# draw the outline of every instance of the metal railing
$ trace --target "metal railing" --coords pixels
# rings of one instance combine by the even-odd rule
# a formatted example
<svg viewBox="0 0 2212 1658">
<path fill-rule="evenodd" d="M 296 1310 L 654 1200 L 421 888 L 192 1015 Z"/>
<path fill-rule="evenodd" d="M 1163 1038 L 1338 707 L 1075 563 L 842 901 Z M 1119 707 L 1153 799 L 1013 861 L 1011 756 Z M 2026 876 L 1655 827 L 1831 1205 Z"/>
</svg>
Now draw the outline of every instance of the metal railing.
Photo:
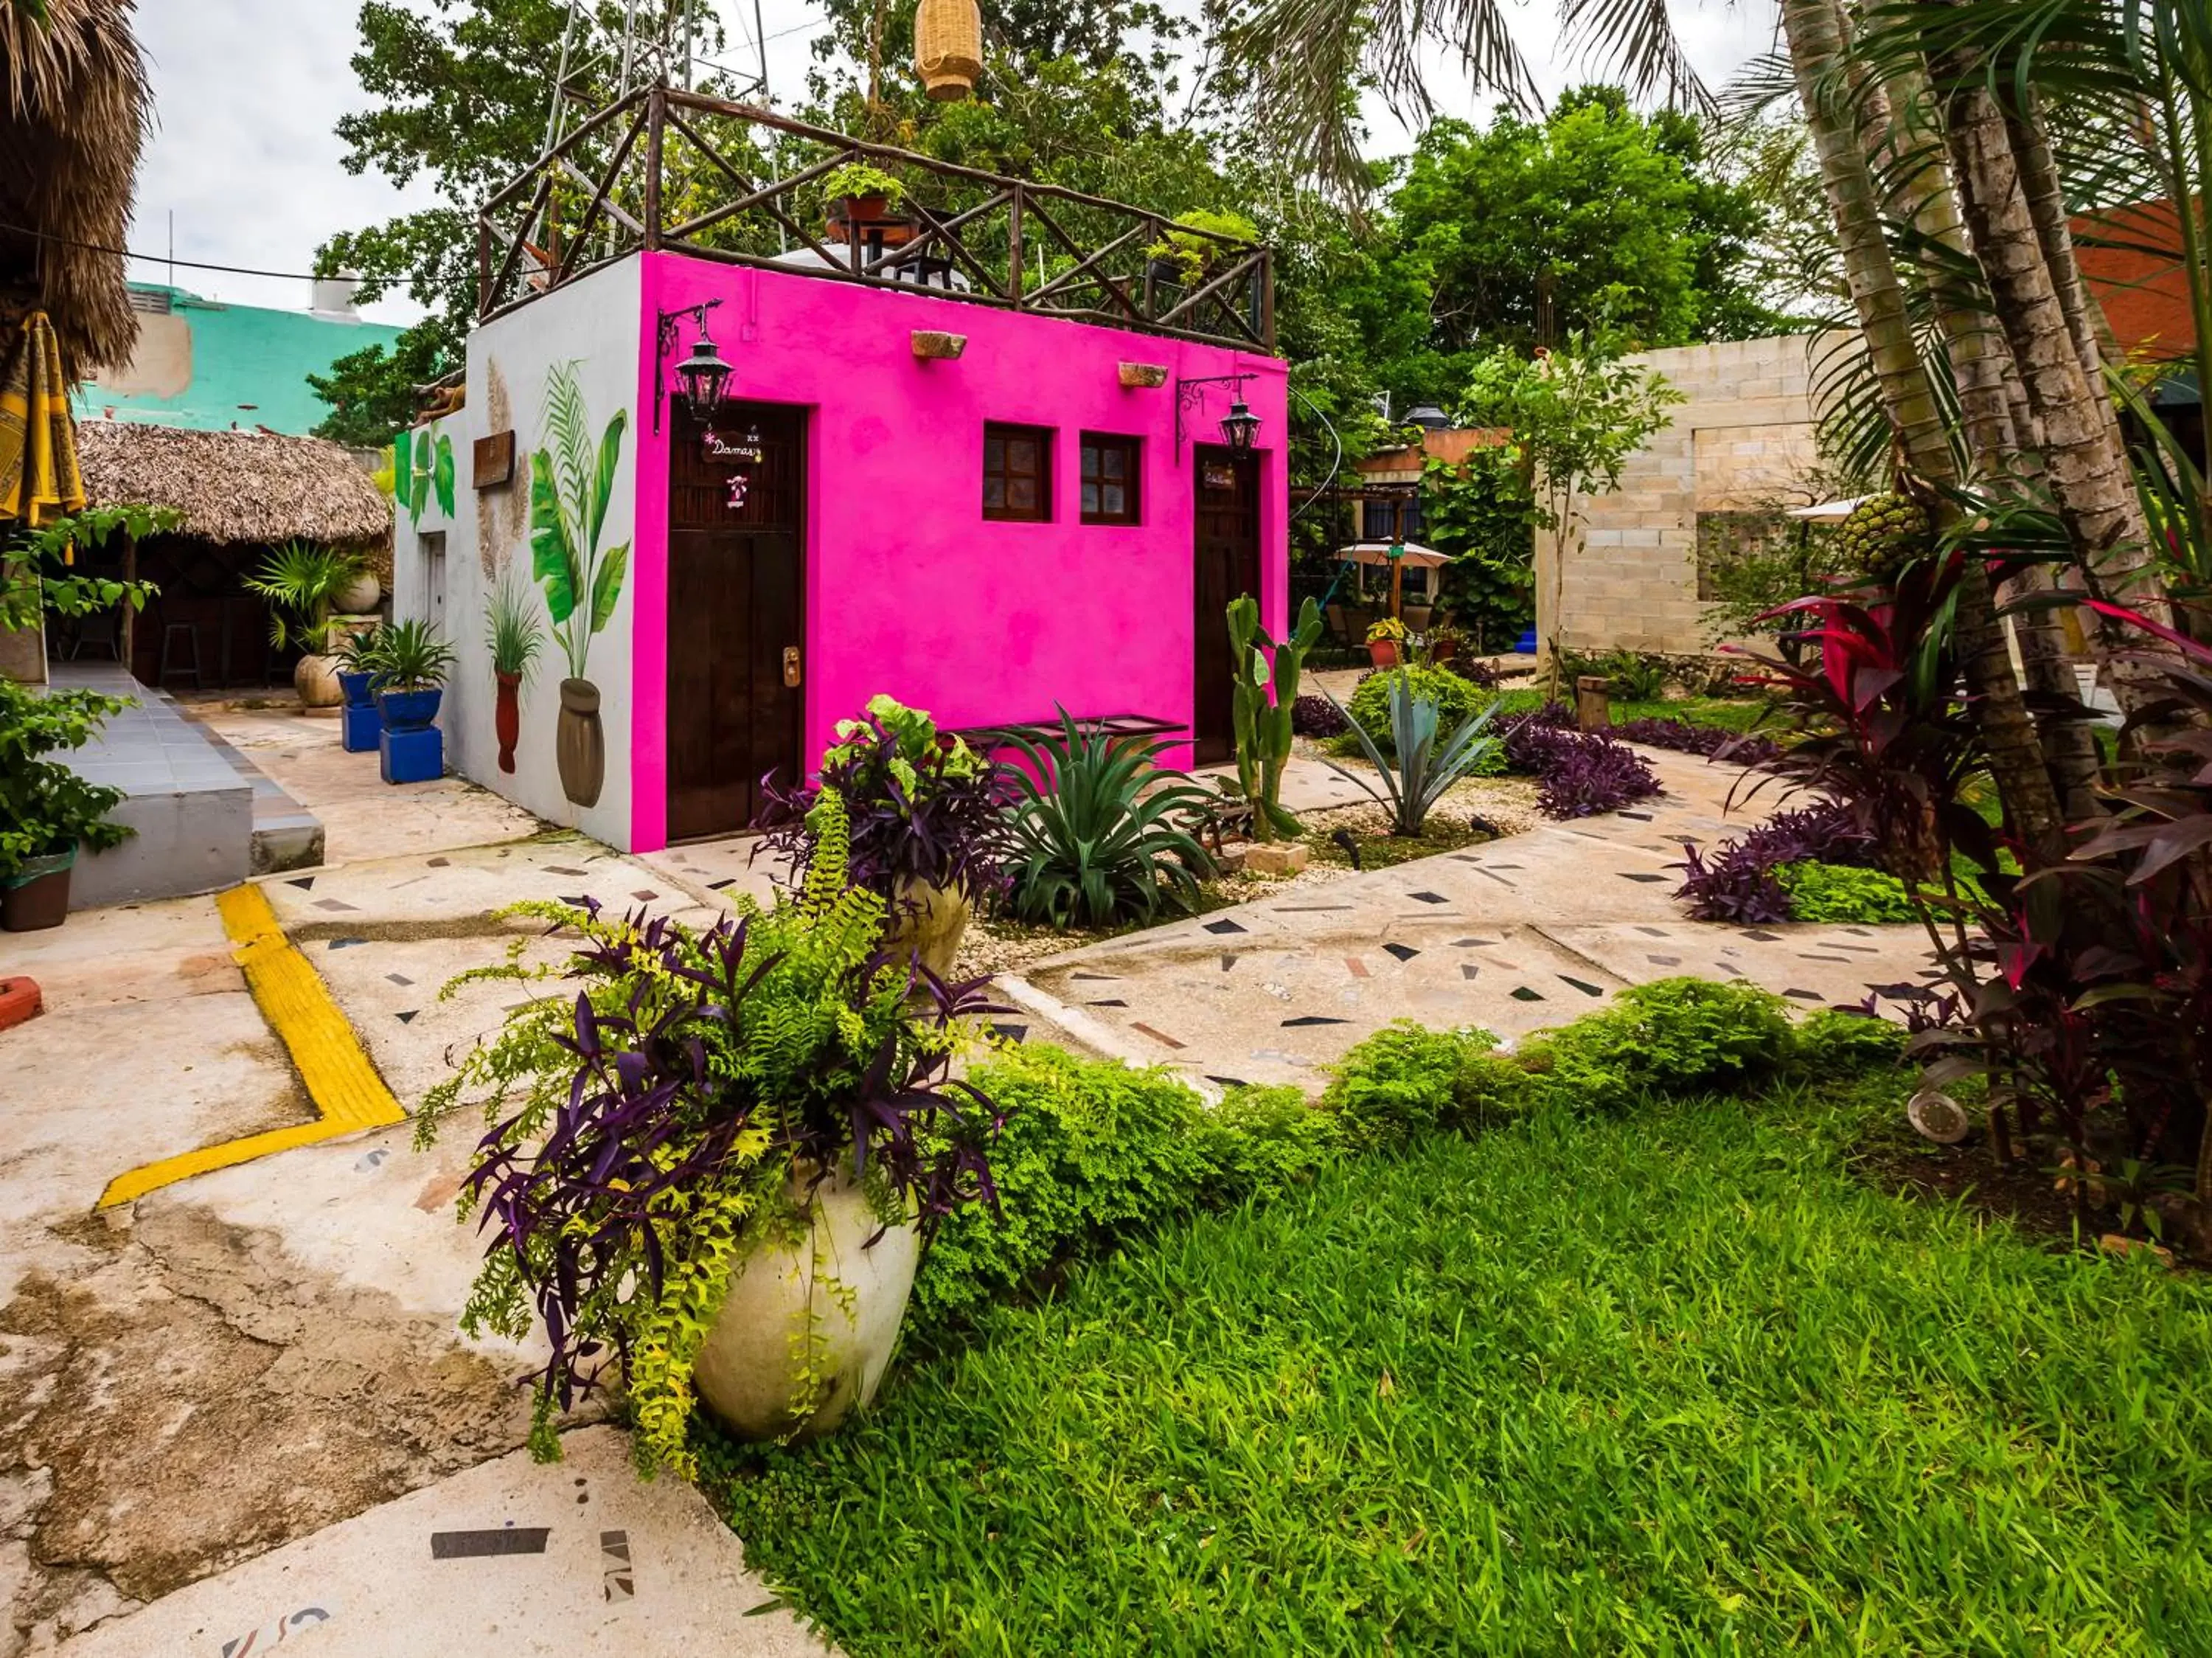
<svg viewBox="0 0 2212 1658">
<path fill-rule="evenodd" d="M 1063 187 L 1001 176 L 815 127 L 761 108 L 655 84 L 630 94 L 584 121 L 483 205 L 477 216 L 478 320 L 488 320 L 637 249 L 678 251 L 699 258 L 911 292 L 918 286 L 945 297 L 1215 344 L 1274 350 L 1272 250 L 1255 241 L 1182 225 L 1158 214 Z M 905 190 L 901 212 L 878 221 L 817 231 L 834 207 L 823 181 L 848 163 L 864 163 L 895 176 Z"/>
</svg>

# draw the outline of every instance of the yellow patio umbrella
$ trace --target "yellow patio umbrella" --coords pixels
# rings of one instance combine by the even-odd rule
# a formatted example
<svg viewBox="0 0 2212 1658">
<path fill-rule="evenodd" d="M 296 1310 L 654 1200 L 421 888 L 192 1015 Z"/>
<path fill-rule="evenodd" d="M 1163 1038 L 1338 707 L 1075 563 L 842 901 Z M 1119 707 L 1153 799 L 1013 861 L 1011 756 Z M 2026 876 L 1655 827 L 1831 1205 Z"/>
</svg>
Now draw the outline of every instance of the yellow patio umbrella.
<svg viewBox="0 0 2212 1658">
<path fill-rule="evenodd" d="M 0 522 L 16 518 L 35 528 L 64 515 L 82 510 L 86 503 L 58 339 L 45 312 L 33 312 L 24 320 L 0 378 Z"/>
</svg>

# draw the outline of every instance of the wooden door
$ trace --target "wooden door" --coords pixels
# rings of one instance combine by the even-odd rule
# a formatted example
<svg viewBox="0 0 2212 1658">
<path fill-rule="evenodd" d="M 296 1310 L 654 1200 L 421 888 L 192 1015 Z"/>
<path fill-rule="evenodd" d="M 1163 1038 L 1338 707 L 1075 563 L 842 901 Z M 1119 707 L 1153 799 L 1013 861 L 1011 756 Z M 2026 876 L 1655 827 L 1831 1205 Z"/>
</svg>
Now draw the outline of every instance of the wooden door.
<svg viewBox="0 0 2212 1658">
<path fill-rule="evenodd" d="M 1260 588 L 1259 460 L 1254 457 L 1236 458 L 1224 447 L 1195 445 L 1191 462 L 1195 470 L 1195 655 L 1194 762 L 1204 765 L 1233 758 L 1232 667 L 1225 616 L 1226 606 L 1240 594 L 1257 594 Z"/>
<path fill-rule="evenodd" d="M 672 400 L 667 666 L 667 830 L 672 841 L 731 833 L 749 826 L 759 811 L 764 776 L 787 784 L 801 777 L 802 689 L 786 681 L 802 674 L 805 411 L 787 405 L 738 403 L 724 405 L 714 422 L 721 453 L 708 454 L 702 429 L 678 400 Z M 760 460 L 750 464 L 726 451 L 757 441 Z M 745 478 L 742 502 L 732 505 L 732 479 Z M 787 675 L 787 655 L 799 672 Z"/>
</svg>

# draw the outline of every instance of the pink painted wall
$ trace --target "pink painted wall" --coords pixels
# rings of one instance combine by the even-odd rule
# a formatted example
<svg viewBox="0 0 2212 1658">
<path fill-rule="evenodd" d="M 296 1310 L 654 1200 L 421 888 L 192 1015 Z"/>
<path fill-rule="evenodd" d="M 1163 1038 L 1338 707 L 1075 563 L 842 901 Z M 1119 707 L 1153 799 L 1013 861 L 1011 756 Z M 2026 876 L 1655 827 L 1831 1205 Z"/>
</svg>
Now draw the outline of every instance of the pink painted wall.
<svg viewBox="0 0 2212 1658">
<path fill-rule="evenodd" d="M 713 336 L 734 369 L 725 396 L 809 407 L 805 731 L 810 763 L 828 745 L 834 723 L 885 692 L 954 727 L 1050 716 L 1055 700 L 1079 714 L 1137 713 L 1191 721 L 1194 674 L 1192 435 L 1215 442 L 1231 388 L 1214 386 L 1185 417 L 1182 454 L 1175 454 L 1175 380 L 1244 371 L 1243 396 L 1260 418 L 1261 607 L 1267 626 L 1281 631 L 1287 607 L 1286 367 L 1267 357 L 794 273 L 737 269 L 664 253 L 642 256 L 634 604 L 632 848 L 652 850 L 665 844 L 667 426 L 652 432 L 655 375 L 674 375 L 653 360 L 657 312 L 716 297 Z M 1054 428 L 1053 521 L 999 523 L 981 519 L 982 426 L 991 420 Z M 1085 430 L 1142 438 L 1142 524 L 1121 528 L 1080 523 L 1078 442 Z M 917 328 L 965 334 L 966 353 L 957 361 L 915 360 L 908 337 Z M 1158 390 L 1123 390 L 1117 376 L 1122 361 L 1167 364 L 1170 382 Z"/>
</svg>

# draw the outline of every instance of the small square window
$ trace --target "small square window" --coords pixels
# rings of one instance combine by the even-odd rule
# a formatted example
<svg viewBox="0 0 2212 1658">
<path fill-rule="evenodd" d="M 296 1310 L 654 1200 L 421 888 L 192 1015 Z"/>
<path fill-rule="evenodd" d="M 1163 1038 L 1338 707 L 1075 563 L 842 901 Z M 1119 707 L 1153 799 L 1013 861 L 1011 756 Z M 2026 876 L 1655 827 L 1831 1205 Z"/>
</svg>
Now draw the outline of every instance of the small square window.
<svg viewBox="0 0 2212 1658">
<path fill-rule="evenodd" d="M 1140 521 L 1140 491 L 1139 441 L 1133 437 L 1085 433 L 1080 442 L 1081 491 L 1081 520 L 1085 524 L 1134 525 Z"/>
<path fill-rule="evenodd" d="M 985 427 L 982 513 L 986 519 L 1023 521 L 1048 521 L 1051 516 L 1051 451 L 1053 434 L 1050 429 L 988 423 Z"/>
</svg>

